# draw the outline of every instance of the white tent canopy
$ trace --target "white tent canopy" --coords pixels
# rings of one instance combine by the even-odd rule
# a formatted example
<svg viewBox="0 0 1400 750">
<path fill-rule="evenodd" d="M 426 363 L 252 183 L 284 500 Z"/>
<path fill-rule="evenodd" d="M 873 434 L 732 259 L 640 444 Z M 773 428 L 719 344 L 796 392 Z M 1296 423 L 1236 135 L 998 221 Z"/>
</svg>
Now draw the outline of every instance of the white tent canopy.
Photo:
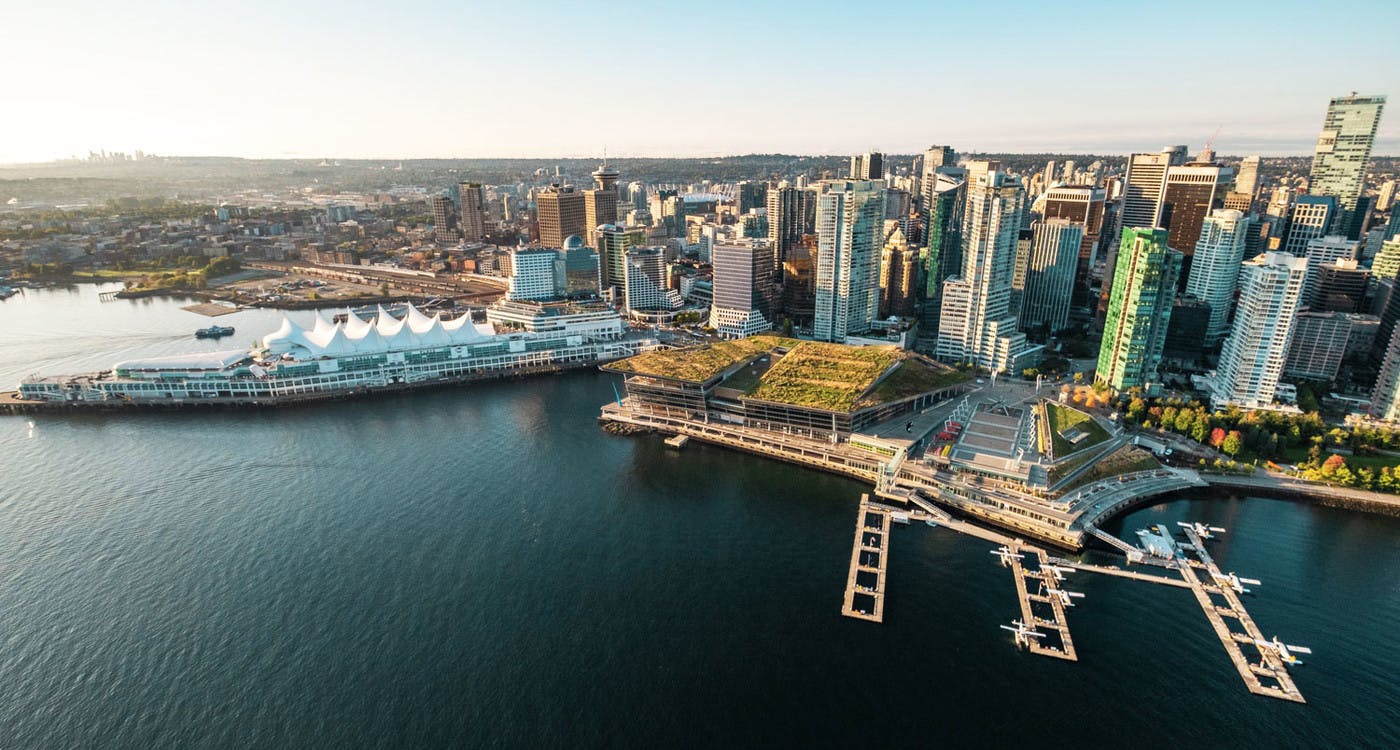
<svg viewBox="0 0 1400 750">
<path fill-rule="evenodd" d="M 350 311 L 344 323 L 330 323 L 318 311 L 314 328 L 309 332 L 284 316 L 280 329 L 265 338 L 263 344 L 271 355 L 291 354 L 299 358 L 335 357 L 382 353 L 488 342 L 497 336 L 489 324 L 478 325 L 472 322 L 469 314 L 444 323 L 439 314 L 429 317 L 410 304 L 403 320 L 393 317 L 381 305 L 372 321 L 366 321 Z"/>
</svg>

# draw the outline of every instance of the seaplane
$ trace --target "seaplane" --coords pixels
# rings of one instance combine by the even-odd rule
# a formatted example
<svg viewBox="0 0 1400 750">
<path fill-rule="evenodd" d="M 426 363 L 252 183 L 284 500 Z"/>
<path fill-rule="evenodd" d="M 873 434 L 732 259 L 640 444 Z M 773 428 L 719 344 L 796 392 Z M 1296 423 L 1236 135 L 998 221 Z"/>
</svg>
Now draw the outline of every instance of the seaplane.
<svg viewBox="0 0 1400 750">
<path fill-rule="evenodd" d="M 1012 559 L 1023 559 L 1024 555 L 1015 553 L 1010 547 L 1004 545 L 988 553 L 999 557 L 1001 564 L 1005 567 L 1010 567 Z"/>
<path fill-rule="evenodd" d="M 1046 572 L 1057 582 L 1063 581 L 1065 576 L 1073 572 L 1073 569 L 1060 566 L 1050 565 L 1045 565 L 1040 569 Z"/>
<path fill-rule="evenodd" d="M 1178 526 L 1194 530 L 1198 537 L 1203 540 L 1208 540 L 1213 539 L 1215 535 L 1225 533 L 1226 529 L 1222 527 L 1210 526 L 1197 522 L 1192 523 L 1182 522 L 1177 522 Z"/>
<path fill-rule="evenodd" d="M 1072 599 L 1077 598 L 1084 598 L 1085 594 L 1078 592 L 1071 592 L 1056 588 L 1050 587 L 1045 588 L 1045 594 L 1049 596 L 1058 598 L 1064 607 L 1071 607 L 1075 606 Z"/>
<path fill-rule="evenodd" d="M 1015 633 L 1015 641 L 1017 646 L 1021 648 L 1029 648 L 1032 638 L 1043 638 L 1044 634 L 1037 631 L 1032 627 L 1029 627 L 1019 620 L 1013 620 L 1013 626 L 1004 625 L 998 626 L 1002 629 Z"/>
<path fill-rule="evenodd" d="M 1242 578 L 1233 572 L 1228 574 L 1212 574 L 1217 584 L 1223 586 L 1228 586 L 1233 589 L 1236 593 L 1250 593 L 1250 589 L 1244 587 L 1244 584 L 1255 586 L 1263 585 L 1260 580 L 1248 578 Z"/>
<path fill-rule="evenodd" d="M 1312 654 L 1311 648 L 1285 644 L 1277 637 L 1274 637 L 1272 641 L 1268 641 L 1256 638 L 1255 642 L 1261 650 L 1268 649 L 1277 654 L 1286 665 L 1301 665 L 1304 663 L 1299 660 L 1295 654 Z"/>
</svg>

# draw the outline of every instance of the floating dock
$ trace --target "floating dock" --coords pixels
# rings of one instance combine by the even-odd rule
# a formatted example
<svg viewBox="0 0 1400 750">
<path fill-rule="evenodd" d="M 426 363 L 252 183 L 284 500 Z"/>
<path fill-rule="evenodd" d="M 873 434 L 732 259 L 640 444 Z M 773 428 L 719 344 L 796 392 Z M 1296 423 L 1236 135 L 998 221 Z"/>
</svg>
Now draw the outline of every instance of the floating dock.
<svg viewBox="0 0 1400 750">
<path fill-rule="evenodd" d="M 884 601 L 888 546 L 891 517 L 890 511 L 872 505 L 868 494 L 862 494 L 856 526 L 847 584 L 842 611 L 844 616 L 876 622 L 882 622 Z"/>
<path fill-rule="evenodd" d="M 1054 576 L 1049 569 L 1049 557 L 1042 549 L 1026 546 L 1008 546 L 1012 553 L 1003 557 L 1012 569 L 1021 610 L 1021 622 L 1035 630 L 1045 629 L 1055 632 L 1060 642 L 1059 646 L 1043 644 L 1036 638 L 1027 639 L 1026 648 L 1034 654 L 1071 661 L 1078 661 L 1068 625 L 1064 605 L 1060 598 L 1046 591 L 1059 588 Z M 1017 555 L 1032 554 L 1038 559 L 1039 567 L 1035 570 L 1026 569 Z M 1049 620 L 1037 614 L 1037 609 L 1050 615 Z M 1036 593 L 1030 592 L 1033 585 Z"/>
<path fill-rule="evenodd" d="M 1234 589 L 1228 584 L 1220 583 L 1226 578 L 1205 548 L 1203 542 L 1194 529 L 1187 527 L 1185 531 L 1190 543 L 1182 546 L 1177 569 L 1193 592 L 1247 687 L 1253 694 L 1301 703 L 1306 702 L 1292 680 L 1280 655 L 1270 648 L 1257 644 L 1265 638 L 1245 609 Z M 1259 663 L 1250 662 L 1241 647 L 1251 647 L 1259 657 Z M 1244 632 L 1236 633 L 1231 630 L 1224 618 L 1233 618 Z M 1197 572 L 1204 571 L 1205 581 Z"/>
<path fill-rule="evenodd" d="M 666 446 L 676 449 L 681 449 L 688 443 L 689 437 L 683 434 L 678 434 L 664 440 Z"/>
</svg>

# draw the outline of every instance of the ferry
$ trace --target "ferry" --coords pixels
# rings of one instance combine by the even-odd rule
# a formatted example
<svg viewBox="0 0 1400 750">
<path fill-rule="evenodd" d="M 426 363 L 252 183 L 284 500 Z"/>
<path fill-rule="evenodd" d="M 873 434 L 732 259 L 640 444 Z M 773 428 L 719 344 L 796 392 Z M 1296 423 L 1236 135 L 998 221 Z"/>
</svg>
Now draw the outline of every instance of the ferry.
<svg viewBox="0 0 1400 750">
<path fill-rule="evenodd" d="M 215 338 L 219 338 L 235 334 L 235 328 L 230 326 L 215 326 L 199 329 L 195 333 L 195 337 L 200 339 Z"/>
<path fill-rule="evenodd" d="M 401 319 L 381 307 L 369 320 L 349 310 L 344 323 L 333 323 L 317 312 L 314 327 L 306 329 L 284 316 L 279 328 L 247 350 L 229 350 L 117 362 L 109 371 L 76 375 L 32 376 L 19 383 L 18 401 L 113 407 L 133 405 L 172 406 L 202 404 L 273 405 L 372 392 L 586 366 L 628 357 L 661 346 L 652 333 L 627 333 L 620 316 L 610 309 L 611 325 L 604 325 L 597 312 L 573 325 L 566 316 L 552 318 L 548 330 L 496 330 L 491 323 L 475 324 L 469 314 L 445 321 L 440 315 L 428 316 L 410 305 Z"/>
</svg>

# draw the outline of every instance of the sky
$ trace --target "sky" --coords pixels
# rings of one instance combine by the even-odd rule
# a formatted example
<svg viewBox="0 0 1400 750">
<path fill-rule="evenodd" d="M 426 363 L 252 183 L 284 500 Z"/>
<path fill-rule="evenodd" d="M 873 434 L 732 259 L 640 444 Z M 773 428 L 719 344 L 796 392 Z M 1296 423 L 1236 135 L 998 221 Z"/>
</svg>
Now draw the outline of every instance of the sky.
<svg viewBox="0 0 1400 750">
<path fill-rule="evenodd" d="M 1329 98 L 1353 91 L 1391 96 L 1374 153 L 1400 155 L 1400 1 L 1356 0 L 1323 12 L 1311 2 L 1002 2 L 778 1 L 633 2 L 321 0 L 124 0 L 0 0 L 0 163 L 45 161 L 99 150 L 209 156 L 331 158 L 574 157 L 608 153 L 620 156 L 714 156 L 762 152 L 841 154 L 871 150 L 908 154 L 937 143 L 965 152 L 1125 153 L 1184 142 L 1195 152 L 1213 133 L 1219 154 L 1310 154 Z"/>
</svg>

